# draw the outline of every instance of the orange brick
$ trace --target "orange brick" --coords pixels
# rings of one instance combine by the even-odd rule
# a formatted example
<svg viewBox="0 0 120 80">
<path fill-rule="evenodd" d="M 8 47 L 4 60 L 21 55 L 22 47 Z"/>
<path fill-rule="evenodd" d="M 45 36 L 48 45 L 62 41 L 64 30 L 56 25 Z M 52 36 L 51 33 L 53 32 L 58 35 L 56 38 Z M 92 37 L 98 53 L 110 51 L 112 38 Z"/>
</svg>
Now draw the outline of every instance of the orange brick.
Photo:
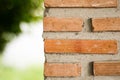
<svg viewBox="0 0 120 80">
<path fill-rule="evenodd" d="M 115 76 L 120 75 L 120 61 L 104 61 L 106 62 L 102 61 L 104 62 L 94 62 L 94 75 L 99 76 L 114 76 L 117 75 Z"/>
<path fill-rule="evenodd" d="M 45 48 L 45 52 L 48 53 L 86 53 L 90 54 L 88 53 L 101 54 L 113 54 L 117 53 L 117 42 L 114 40 L 51 40 L 53 39 L 49 40 L 47 40 L 49 39 L 45 40 L 45 45 L 44 43 Z"/>
<path fill-rule="evenodd" d="M 120 31 L 120 18 L 101 18 L 97 19 L 92 19 L 93 32 L 94 31 Z"/>
<path fill-rule="evenodd" d="M 44 20 L 44 31 L 81 31 L 82 30 L 83 20 L 78 18 L 59 18 L 49 17 L 45 17 Z"/>
<path fill-rule="evenodd" d="M 58 63 L 45 63 L 45 65 L 44 69 L 45 67 L 44 72 L 45 76 L 54 76 L 59 77 L 63 76 L 66 77 L 70 76 L 75 77 L 80 75 L 81 69 L 80 65 L 78 64 L 69 64 L 71 63 L 64 64 L 60 63 L 62 64 Z"/>
<path fill-rule="evenodd" d="M 117 7 L 117 0 L 46 0 L 44 1 L 45 7 Z"/>
</svg>

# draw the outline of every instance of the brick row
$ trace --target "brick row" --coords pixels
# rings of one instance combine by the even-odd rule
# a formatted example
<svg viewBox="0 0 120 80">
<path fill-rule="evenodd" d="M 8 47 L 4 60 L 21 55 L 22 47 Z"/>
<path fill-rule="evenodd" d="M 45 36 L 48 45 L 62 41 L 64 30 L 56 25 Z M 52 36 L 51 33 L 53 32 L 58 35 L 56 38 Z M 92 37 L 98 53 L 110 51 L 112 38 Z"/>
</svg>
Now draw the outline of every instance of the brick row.
<svg viewBox="0 0 120 80">
<path fill-rule="evenodd" d="M 89 7 L 89 8 L 98 7 L 102 7 L 100 8 L 105 7 L 117 7 L 117 3 L 118 5 L 117 0 L 45 0 L 44 3 L 45 7 L 86 7 L 84 8 Z"/>
<path fill-rule="evenodd" d="M 79 18 L 59 18 L 49 17 L 45 17 L 44 20 L 44 31 L 59 31 L 57 32 L 66 31 L 70 31 L 68 32 L 72 31 L 70 32 L 74 31 L 78 31 L 76 32 L 82 31 L 83 24 L 83 22 L 84 24 L 83 19 Z M 92 20 L 92 24 L 91 22 L 93 30 L 91 31 L 95 32 L 108 31 L 120 31 L 120 18 L 93 18 Z"/>
<path fill-rule="evenodd" d="M 117 41 L 115 40 L 70 40 L 69 38 L 69 40 L 53 39 L 46 39 L 44 45 L 45 49 L 44 47 L 46 53 L 52 53 L 50 54 L 55 53 L 80 53 L 85 54 L 83 53 L 89 54 L 93 53 L 94 54 L 116 54 L 117 52 Z"/>
<path fill-rule="evenodd" d="M 81 66 L 83 66 L 77 63 L 45 63 L 44 68 L 44 74 L 45 76 L 54 77 L 76 77 L 81 75 Z M 120 61 L 96 61 L 98 62 L 93 62 L 93 70 L 94 76 L 120 76 Z"/>
</svg>

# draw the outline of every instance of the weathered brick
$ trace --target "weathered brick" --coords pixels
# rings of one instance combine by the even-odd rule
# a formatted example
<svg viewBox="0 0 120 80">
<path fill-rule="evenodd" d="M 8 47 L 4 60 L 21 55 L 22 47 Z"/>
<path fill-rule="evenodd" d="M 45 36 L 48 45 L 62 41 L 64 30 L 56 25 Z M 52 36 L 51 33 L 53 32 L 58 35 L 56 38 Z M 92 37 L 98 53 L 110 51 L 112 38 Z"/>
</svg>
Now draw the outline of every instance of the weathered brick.
<svg viewBox="0 0 120 80">
<path fill-rule="evenodd" d="M 46 0 L 44 1 L 45 7 L 117 7 L 117 0 Z"/>
<path fill-rule="evenodd" d="M 114 40 L 52 40 L 52 39 L 50 40 L 46 39 L 45 42 L 44 47 L 45 45 L 45 52 L 48 53 L 85 53 L 90 54 L 88 53 L 101 54 L 113 54 L 117 53 L 117 42 Z"/>
<path fill-rule="evenodd" d="M 92 19 L 93 32 L 94 31 L 120 31 L 120 18 L 97 18 L 99 19 L 95 18 L 97 19 Z"/>
<path fill-rule="evenodd" d="M 61 63 L 45 63 L 44 72 L 45 76 L 49 76 L 62 77 L 60 76 L 66 77 L 70 76 L 75 77 L 80 75 L 81 71 L 81 69 L 80 64 L 64 63 L 65 64 Z"/>
<path fill-rule="evenodd" d="M 45 17 L 44 20 L 44 31 L 81 31 L 82 30 L 83 20 L 79 18 L 59 18 L 49 17 Z"/>
<path fill-rule="evenodd" d="M 113 76 L 117 75 L 115 76 L 120 75 L 120 61 L 104 61 L 102 62 L 94 62 L 94 67 L 93 65 L 94 69 L 94 75 L 97 76 Z"/>
</svg>

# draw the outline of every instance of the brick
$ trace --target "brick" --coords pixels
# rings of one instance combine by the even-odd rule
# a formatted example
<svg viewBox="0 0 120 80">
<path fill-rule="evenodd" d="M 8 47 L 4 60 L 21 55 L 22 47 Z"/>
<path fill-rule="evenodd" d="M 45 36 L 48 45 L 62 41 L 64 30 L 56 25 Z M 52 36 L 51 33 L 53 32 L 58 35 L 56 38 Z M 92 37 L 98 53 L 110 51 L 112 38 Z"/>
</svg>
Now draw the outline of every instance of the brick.
<svg viewBox="0 0 120 80">
<path fill-rule="evenodd" d="M 84 53 L 91 54 L 89 53 L 100 54 L 113 54 L 117 53 L 117 42 L 114 40 L 61 40 L 57 39 L 59 40 L 46 39 L 45 42 L 44 47 L 45 45 L 45 52 L 48 53 Z"/>
<path fill-rule="evenodd" d="M 59 18 L 49 17 L 45 17 L 44 20 L 44 31 L 81 31 L 82 30 L 83 20 L 79 18 Z"/>
<path fill-rule="evenodd" d="M 45 7 L 117 7 L 118 1 L 116 0 L 45 0 L 44 3 Z"/>
<path fill-rule="evenodd" d="M 49 76 L 60 77 L 71 77 L 69 76 L 75 77 L 80 75 L 81 71 L 81 69 L 80 64 L 74 64 L 70 63 L 72 64 L 68 63 L 63 63 L 65 64 L 61 63 L 45 63 L 45 65 L 44 69 L 45 67 L 44 72 L 45 76 Z"/>
<path fill-rule="evenodd" d="M 93 65 L 94 69 L 94 75 L 97 76 L 118 76 L 119 75 L 120 77 L 120 61 L 104 61 L 102 62 L 94 62 L 94 67 Z"/>
<path fill-rule="evenodd" d="M 100 18 L 96 19 L 92 19 L 93 32 L 94 31 L 120 31 L 120 18 Z"/>
</svg>

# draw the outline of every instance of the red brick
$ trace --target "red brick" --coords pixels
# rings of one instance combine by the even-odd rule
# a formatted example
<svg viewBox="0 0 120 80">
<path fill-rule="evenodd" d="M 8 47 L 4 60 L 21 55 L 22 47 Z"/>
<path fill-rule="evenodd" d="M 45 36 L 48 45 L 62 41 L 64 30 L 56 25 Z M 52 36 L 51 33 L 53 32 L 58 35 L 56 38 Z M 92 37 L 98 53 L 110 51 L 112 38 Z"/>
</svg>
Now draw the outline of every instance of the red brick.
<svg viewBox="0 0 120 80">
<path fill-rule="evenodd" d="M 63 63 L 65 64 L 60 63 L 62 64 L 58 63 L 45 63 L 45 67 L 44 72 L 45 76 L 49 76 L 62 77 L 60 76 L 66 77 L 71 76 L 75 77 L 80 75 L 81 71 L 81 68 L 79 64 L 74 64 L 70 63 L 72 64 L 68 63 L 67 64 Z"/>
<path fill-rule="evenodd" d="M 94 62 L 94 75 L 99 76 L 115 76 L 119 75 L 120 77 L 120 61 L 105 61 L 101 62 Z"/>
<path fill-rule="evenodd" d="M 96 19 L 92 19 L 93 32 L 94 31 L 120 31 L 120 18 L 100 18 Z"/>
<path fill-rule="evenodd" d="M 45 7 L 117 7 L 117 3 L 118 5 L 117 0 L 46 0 L 44 1 Z"/>
<path fill-rule="evenodd" d="M 83 20 L 79 18 L 59 18 L 49 17 L 45 17 L 44 20 L 44 31 L 81 31 L 82 30 Z"/>
<path fill-rule="evenodd" d="M 90 54 L 88 53 L 101 54 L 113 54 L 117 53 L 117 42 L 114 40 L 52 40 L 52 39 L 50 40 L 46 39 L 45 42 L 44 47 L 45 45 L 45 52 L 48 53 L 85 53 Z"/>
</svg>

